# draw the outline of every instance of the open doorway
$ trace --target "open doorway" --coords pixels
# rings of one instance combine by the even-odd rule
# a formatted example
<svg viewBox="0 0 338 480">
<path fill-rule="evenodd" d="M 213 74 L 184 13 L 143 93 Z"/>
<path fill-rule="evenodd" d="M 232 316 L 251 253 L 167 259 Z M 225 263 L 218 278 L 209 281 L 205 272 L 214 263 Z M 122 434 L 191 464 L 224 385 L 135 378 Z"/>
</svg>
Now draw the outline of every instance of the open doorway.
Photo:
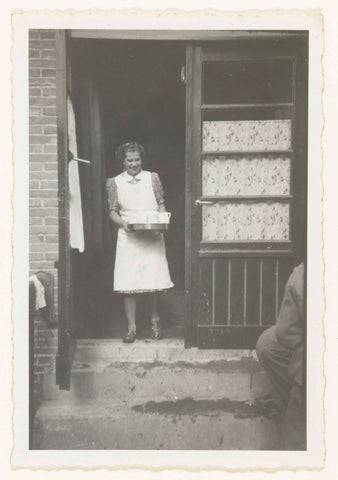
<svg viewBox="0 0 338 480">
<path fill-rule="evenodd" d="M 93 80 L 98 94 L 102 127 L 103 160 L 107 178 L 122 172 L 114 157 L 114 152 L 121 143 L 134 140 L 142 144 L 146 148 L 147 158 L 142 169 L 158 172 L 165 190 L 166 209 L 172 213 L 171 225 L 166 237 L 166 250 L 171 277 L 176 287 L 161 295 L 160 311 L 165 337 L 183 337 L 184 315 L 184 232 L 185 178 L 185 86 L 181 78 L 181 70 L 185 62 L 185 45 L 179 42 L 94 40 L 72 40 L 70 47 L 72 78 L 72 90 L 76 92 L 76 81 L 89 74 Z M 121 338 L 125 332 L 126 324 L 121 297 L 112 290 L 116 234 L 113 228 L 111 233 L 112 243 L 110 249 L 87 249 L 81 254 L 73 252 L 72 264 L 73 312 L 75 334 L 76 338 Z M 138 336 L 146 338 L 150 335 L 150 323 L 147 298 L 140 295 L 137 319 Z"/>
</svg>

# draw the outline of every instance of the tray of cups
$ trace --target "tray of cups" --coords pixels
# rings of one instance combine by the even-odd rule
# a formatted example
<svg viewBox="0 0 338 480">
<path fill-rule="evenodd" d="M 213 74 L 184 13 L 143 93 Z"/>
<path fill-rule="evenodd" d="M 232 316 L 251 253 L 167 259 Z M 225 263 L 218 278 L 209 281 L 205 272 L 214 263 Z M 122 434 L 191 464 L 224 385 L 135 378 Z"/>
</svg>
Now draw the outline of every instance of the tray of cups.
<svg viewBox="0 0 338 480">
<path fill-rule="evenodd" d="M 132 231 L 143 231 L 147 230 L 147 231 L 151 230 L 158 231 L 164 231 L 168 230 L 169 226 L 169 224 L 157 223 L 152 224 L 148 223 L 129 223 L 129 229 Z"/>
<path fill-rule="evenodd" d="M 146 230 L 166 231 L 169 227 L 171 212 L 141 211 L 133 211 L 131 212 L 125 212 L 125 215 L 128 221 L 129 229 L 133 231 Z"/>
</svg>

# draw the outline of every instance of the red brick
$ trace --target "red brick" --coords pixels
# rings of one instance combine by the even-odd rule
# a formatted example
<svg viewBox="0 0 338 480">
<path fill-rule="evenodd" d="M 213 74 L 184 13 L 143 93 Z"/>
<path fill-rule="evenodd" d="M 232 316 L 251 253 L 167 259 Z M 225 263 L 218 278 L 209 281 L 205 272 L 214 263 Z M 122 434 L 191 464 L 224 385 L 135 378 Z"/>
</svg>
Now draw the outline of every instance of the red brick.
<svg viewBox="0 0 338 480">
<path fill-rule="evenodd" d="M 45 321 L 45 317 L 38 311 L 35 316 L 34 320 L 34 324 L 35 334 L 37 331 L 46 330 L 47 328 L 47 326 Z"/>
<path fill-rule="evenodd" d="M 54 356 L 57 352 L 57 346 L 48 346 L 44 347 L 40 347 L 38 351 L 40 353 L 38 354 L 48 355 L 52 355 Z"/>
<path fill-rule="evenodd" d="M 35 58 L 40 58 L 40 54 L 41 50 L 37 49 L 29 49 L 29 57 L 30 59 Z"/>
<path fill-rule="evenodd" d="M 30 41 L 32 39 L 39 39 L 39 35 L 40 35 L 38 30 L 33 29 L 29 29 L 29 37 Z"/>
<path fill-rule="evenodd" d="M 30 261 L 30 266 L 33 270 L 35 269 L 40 270 L 48 268 L 52 268 L 54 267 L 54 263 L 50 261 L 32 261 L 31 263 Z"/>
<path fill-rule="evenodd" d="M 58 199 L 56 198 L 54 199 L 44 199 L 42 200 L 44 208 L 45 207 L 57 207 L 58 205 Z"/>
<path fill-rule="evenodd" d="M 55 69 L 42 69 L 41 71 L 41 75 L 43 78 L 46 77 L 52 78 L 50 77 L 56 77 L 56 73 Z"/>
<path fill-rule="evenodd" d="M 45 256 L 46 260 L 52 260 L 54 261 L 58 259 L 58 252 L 54 252 L 56 253 L 45 253 Z"/>
<path fill-rule="evenodd" d="M 41 94 L 41 88 L 37 87 L 30 87 L 29 90 L 29 95 L 32 96 L 40 96 Z"/>
<path fill-rule="evenodd" d="M 58 225 L 59 222 L 58 217 L 45 217 L 44 222 L 45 220 L 45 225 Z"/>
<path fill-rule="evenodd" d="M 36 68 L 32 69 L 29 69 L 29 76 L 32 77 L 40 77 L 41 75 L 41 73 L 40 69 Z"/>
<path fill-rule="evenodd" d="M 39 189 L 40 185 L 40 181 L 36 180 L 31 180 L 33 181 L 29 181 L 29 188 L 32 189 Z"/>
<path fill-rule="evenodd" d="M 39 77 L 41 78 L 30 78 L 29 81 L 29 85 L 32 86 L 36 86 L 49 87 L 47 86 L 54 87 L 56 84 L 56 78 L 43 78 Z"/>
<path fill-rule="evenodd" d="M 44 236 L 44 234 L 57 234 L 58 232 L 58 226 L 56 225 L 49 225 L 51 226 L 43 225 L 39 225 L 37 226 L 30 226 L 30 230 L 29 228 L 31 234 L 41 235 Z"/>
<path fill-rule="evenodd" d="M 41 200 L 39 199 L 30 198 L 29 201 L 29 206 L 32 207 L 40 207 L 41 205 Z"/>
<path fill-rule="evenodd" d="M 57 155 L 53 154 L 47 154 L 46 153 L 42 154 L 30 155 L 30 161 L 39 162 L 43 163 L 45 165 L 44 161 L 45 162 L 52 162 L 54 161 L 56 165 L 57 163 Z"/>
<path fill-rule="evenodd" d="M 44 242 L 44 235 L 42 234 L 30 234 L 29 239 L 29 244 L 32 245 L 40 244 Z M 32 233 L 31 230 L 32 227 L 30 227 L 30 233 Z"/>
<path fill-rule="evenodd" d="M 53 355 L 40 355 L 39 353 L 37 361 L 39 365 L 49 365 L 53 363 Z"/>
<path fill-rule="evenodd" d="M 37 121 L 38 119 L 34 117 L 37 116 L 41 114 L 41 108 L 37 107 L 30 107 L 29 110 L 30 120 L 29 118 L 30 123 L 41 123 Z"/>
<path fill-rule="evenodd" d="M 33 145 L 29 145 L 29 152 L 34 154 L 37 153 L 42 153 L 43 151 L 42 145 L 35 144 Z"/>
<path fill-rule="evenodd" d="M 30 48 L 47 49 L 51 49 L 55 48 L 55 41 L 51 40 L 32 40 L 29 42 L 29 46 Z"/>
<path fill-rule="evenodd" d="M 54 163 L 44 163 L 43 166 L 44 170 L 48 170 L 57 171 L 58 167 L 57 163 L 56 162 Z"/>
<path fill-rule="evenodd" d="M 44 335 L 40 335 L 40 337 L 37 341 L 37 346 L 43 346 L 56 345 L 57 337 L 57 330 L 53 329 L 49 329 L 44 332 Z"/>
<path fill-rule="evenodd" d="M 42 58 L 55 58 L 56 56 L 56 49 L 45 49 L 41 51 L 41 54 Z"/>
<path fill-rule="evenodd" d="M 56 235 L 46 235 L 45 237 L 45 241 L 48 243 L 58 243 L 58 236 Z"/>
<path fill-rule="evenodd" d="M 56 88 L 46 87 L 48 88 L 43 88 L 43 96 L 49 96 L 56 97 Z"/>
<path fill-rule="evenodd" d="M 35 253 L 30 253 L 29 257 L 30 261 L 44 260 L 44 256 L 43 253 L 33 252 Z"/>
<path fill-rule="evenodd" d="M 47 107 L 43 108 L 43 115 L 51 116 L 55 116 L 57 115 L 57 111 L 55 106 L 54 108 L 52 107 Z"/>
<path fill-rule="evenodd" d="M 53 97 L 30 97 L 30 106 L 54 106 L 56 103 L 56 99 Z"/>
<path fill-rule="evenodd" d="M 47 328 L 45 321 L 41 322 L 35 323 L 35 337 L 38 337 L 39 333 L 48 329 Z M 36 354 L 40 353 L 39 352 L 39 350 L 36 350 Z"/>
<path fill-rule="evenodd" d="M 38 365 L 34 364 L 34 374 L 45 373 L 45 366 L 43 365 Z"/>
<path fill-rule="evenodd" d="M 44 152 L 47 153 L 57 153 L 57 145 L 47 145 L 47 143 L 44 147 Z M 57 139 L 57 137 L 54 138 Z"/>
<path fill-rule="evenodd" d="M 42 131 L 42 127 L 38 125 L 30 125 L 29 128 L 29 133 L 32 134 L 40 134 L 44 133 Z"/>
<path fill-rule="evenodd" d="M 41 385 L 40 385 L 44 378 L 44 374 L 46 369 L 43 366 L 43 373 L 35 373 L 34 371 L 34 384 L 35 388 L 39 387 L 39 397 L 40 395 Z M 34 368 L 41 367 L 36 365 L 36 367 Z M 39 385 L 35 385 L 35 383 L 37 384 Z M 36 390 L 35 393 L 36 395 Z"/>
<path fill-rule="evenodd" d="M 57 216 L 58 214 L 58 209 L 53 207 L 48 207 L 50 208 L 38 208 L 30 209 L 30 212 L 31 210 L 33 216 L 37 217 L 42 216 L 40 217 L 51 216 Z"/>
<path fill-rule="evenodd" d="M 44 125 L 52 125 L 50 126 L 56 125 L 56 117 L 50 116 L 34 116 L 30 118 L 30 122 L 31 124 Z M 41 108 L 40 110 L 37 106 L 37 110 L 40 112 L 35 115 L 41 115 Z"/>
<path fill-rule="evenodd" d="M 45 31 L 40 31 L 40 38 L 43 39 L 55 39 L 55 32 L 47 30 Z"/>
<path fill-rule="evenodd" d="M 39 190 L 35 190 L 33 189 L 29 191 L 30 197 L 41 198 L 53 198 L 57 197 L 57 191 L 53 190 L 45 190 L 43 191 Z"/>
<path fill-rule="evenodd" d="M 38 135 L 30 135 L 29 142 L 30 140 L 30 145 L 38 144 L 41 145 L 49 143 L 55 143 L 56 141 L 56 137 L 52 136 Z"/>
<path fill-rule="evenodd" d="M 57 130 L 56 126 L 45 126 L 44 129 L 44 134 L 49 135 L 55 135 L 57 134 Z"/>
<path fill-rule="evenodd" d="M 29 224 L 32 225 L 42 225 L 43 223 L 43 218 L 41 217 L 36 217 L 30 216 L 29 219 Z"/>
<path fill-rule="evenodd" d="M 55 180 L 42 180 L 41 183 L 41 189 L 53 189 L 57 190 L 58 186 L 58 182 Z"/>
<path fill-rule="evenodd" d="M 58 244 L 50 243 L 45 243 L 43 242 L 39 244 L 31 244 L 30 249 L 31 252 L 58 252 Z M 54 264 L 50 264 L 50 268 L 54 268 Z M 31 268 L 33 268 L 32 265 Z"/>
<path fill-rule="evenodd" d="M 54 68 L 56 67 L 56 63 L 55 59 L 41 59 L 31 58 L 29 64 L 30 62 L 30 67 L 37 68 L 45 68 L 49 69 Z M 53 75 L 54 77 L 55 73 L 55 71 Z"/>
<path fill-rule="evenodd" d="M 29 166 L 29 170 L 32 171 L 41 171 L 42 169 L 42 163 L 38 162 L 34 162 L 30 161 Z"/>
<path fill-rule="evenodd" d="M 48 179 L 55 180 L 56 174 L 55 176 L 55 172 L 43 171 L 30 171 L 30 177 L 31 179 L 35 179 L 48 180 Z"/>
</svg>

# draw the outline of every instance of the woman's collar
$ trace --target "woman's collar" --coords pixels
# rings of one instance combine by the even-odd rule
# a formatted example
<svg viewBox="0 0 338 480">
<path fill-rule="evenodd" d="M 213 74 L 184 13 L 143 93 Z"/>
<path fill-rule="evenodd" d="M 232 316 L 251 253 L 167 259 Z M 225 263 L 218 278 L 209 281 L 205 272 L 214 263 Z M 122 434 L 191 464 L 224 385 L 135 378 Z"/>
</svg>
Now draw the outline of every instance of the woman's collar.
<svg viewBox="0 0 338 480">
<path fill-rule="evenodd" d="M 136 175 L 135 176 L 131 175 L 126 171 L 124 172 L 125 174 L 125 176 L 128 182 L 131 182 L 137 180 L 141 180 L 143 176 L 143 170 L 141 169 L 139 173 Z"/>
</svg>

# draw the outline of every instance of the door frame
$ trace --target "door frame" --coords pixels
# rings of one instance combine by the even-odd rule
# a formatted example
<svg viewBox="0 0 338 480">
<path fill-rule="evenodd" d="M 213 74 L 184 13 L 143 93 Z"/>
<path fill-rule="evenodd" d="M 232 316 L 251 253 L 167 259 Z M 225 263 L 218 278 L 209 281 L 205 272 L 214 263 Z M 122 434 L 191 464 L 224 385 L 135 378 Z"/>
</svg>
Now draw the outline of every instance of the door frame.
<svg viewBox="0 0 338 480">
<path fill-rule="evenodd" d="M 307 35 L 307 31 L 261 31 L 215 30 L 211 31 L 189 30 L 78 30 L 56 30 L 56 45 L 57 57 L 56 61 L 57 81 L 57 138 L 58 146 L 59 232 L 58 290 L 59 334 L 59 344 L 57 358 L 57 380 L 61 388 L 67 388 L 68 380 L 62 372 L 69 369 L 70 355 L 69 351 L 71 335 L 71 270 L 69 236 L 69 195 L 68 172 L 67 97 L 67 39 L 97 39 L 175 41 L 186 41 L 186 70 L 196 82 L 201 72 L 197 71 L 192 72 L 193 64 L 193 46 L 200 42 L 204 43 L 252 40 L 263 40 L 303 38 Z M 194 129 L 202 126 L 193 125 L 196 106 L 193 96 L 194 89 L 192 84 L 187 84 L 186 91 L 186 150 L 185 167 L 186 171 L 185 190 L 185 291 L 186 295 L 185 310 L 185 326 L 184 333 L 185 347 L 191 347 L 196 345 L 196 330 L 194 321 L 197 317 L 198 313 L 197 301 L 194 301 L 194 280 L 196 272 L 196 267 L 193 257 L 193 239 L 196 232 L 196 224 L 193 220 L 196 211 L 192 203 L 194 195 L 193 191 L 195 178 L 194 163 L 194 158 L 196 154 L 196 137 L 193 133 Z M 199 49 L 194 49 L 197 56 Z"/>
<path fill-rule="evenodd" d="M 71 321 L 72 317 L 71 308 L 71 263 L 70 240 L 69 217 L 69 193 L 68 170 L 68 137 L 67 94 L 67 34 L 65 30 L 56 30 L 56 80 L 57 102 L 57 142 L 58 164 L 58 197 L 59 219 L 59 252 L 58 261 L 56 265 L 58 269 L 58 349 L 56 357 L 56 382 L 60 389 L 69 390 L 70 386 L 71 352 Z"/>
</svg>

